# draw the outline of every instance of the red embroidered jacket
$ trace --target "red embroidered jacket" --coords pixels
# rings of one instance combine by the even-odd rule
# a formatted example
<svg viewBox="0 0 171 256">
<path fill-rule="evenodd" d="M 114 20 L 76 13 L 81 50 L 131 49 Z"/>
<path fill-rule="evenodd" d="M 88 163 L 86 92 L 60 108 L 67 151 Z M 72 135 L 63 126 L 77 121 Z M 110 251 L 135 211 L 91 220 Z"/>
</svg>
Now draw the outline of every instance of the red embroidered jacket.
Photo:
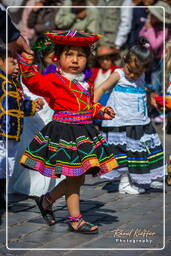
<svg viewBox="0 0 171 256">
<path fill-rule="evenodd" d="M 19 56 L 19 63 L 20 69 L 22 73 L 23 81 L 30 91 L 35 94 L 41 96 L 45 98 L 49 105 L 53 110 L 64 111 L 83 111 L 92 110 L 93 118 L 98 119 L 102 119 L 103 117 L 102 112 L 105 108 L 99 103 L 93 103 L 94 93 L 94 86 L 91 82 L 87 82 L 88 84 L 88 90 L 84 89 L 81 84 L 75 80 L 71 81 L 66 78 L 58 73 L 51 73 L 44 75 L 39 73 L 36 66 L 32 65 L 31 61 Z"/>
</svg>

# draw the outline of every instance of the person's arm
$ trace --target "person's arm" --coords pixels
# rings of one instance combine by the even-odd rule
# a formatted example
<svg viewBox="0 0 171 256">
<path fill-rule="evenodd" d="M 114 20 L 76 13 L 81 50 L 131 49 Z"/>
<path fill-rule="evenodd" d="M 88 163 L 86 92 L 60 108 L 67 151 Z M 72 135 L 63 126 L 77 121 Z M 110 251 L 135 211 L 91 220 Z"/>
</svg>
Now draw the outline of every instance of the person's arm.
<svg viewBox="0 0 171 256">
<path fill-rule="evenodd" d="M 27 88 L 33 93 L 39 96 L 46 97 L 51 96 L 49 89 L 51 87 L 51 83 L 49 82 L 48 75 L 43 75 L 39 73 L 37 67 L 34 65 L 32 65 L 33 57 L 22 53 L 23 56 L 18 55 L 18 62 L 22 77 L 22 81 Z M 27 55 L 27 59 L 26 57 Z"/>
<path fill-rule="evenodd" d="M 112 87 L 113 85 L 117 83 L 117 82 L 120 78 L 120 76 L 118 72 L 115 72 L 111 74 L 108 79 L 103 82 L 95 91 L 94 96 L 94 102 L 98 102 L 104 93 Z"/>
<path fill-rule="evenodd" d="M 110 120 L 114 118 L 115 117 L 115 113 L 111 107 L 105 106 L 104 106 L 100 103 L 95 103 L 94 100 L 94 84 L 93 86 L 93 90 L 91 92 L 92 109 L 92 111 L 93 119 L 100 120 Z"/>
<path fill-rule="evenodd" d="M 20 31 L 15 27 L 11 20 L 10 16 L 8 14 L 8 28 L 7 27 L 6 20 L 6 12 L 4 7 L 0 3 L 0 37 L 5 44 L 6 42 L 6 30 L 7 28 L 8 29 L 8 38 L 9 48 L 14 55 L 16 54 L 17 50 L 21 50 L 29 54 L 33 54 L 33 53 L 30 48 L 25 39 L 20 35 Z"/>
<path fill-rule="evenodd" d="M 116 37 L 115 42 L 116 49 L 120 49 L 126 42 L 128 37 L 128 35 L 131 29 L 132 24 L 133 10 L 133 6 L 132 8 L 128 8 L 124 7 L 126 8 L 121 8 L 120 23 Z M 129 0 L 125 0 L 122 6 L 131 6 L 131 1 Z"/>
<path fill-rule="evenodd" d="M 0 5 L 0 37 L 5 44 L 6 42 L 6 29 L 8 29 L 8 42 L 11 42 L 17 40 L 18 37 L 19 39 L 20 34 L 19 30 L 15 27 L 11 20 L 10 16 L 8 14 L 8 28 L 6 28 L 6 13 L 5 9 L 1 3 Z"/>
</svg>

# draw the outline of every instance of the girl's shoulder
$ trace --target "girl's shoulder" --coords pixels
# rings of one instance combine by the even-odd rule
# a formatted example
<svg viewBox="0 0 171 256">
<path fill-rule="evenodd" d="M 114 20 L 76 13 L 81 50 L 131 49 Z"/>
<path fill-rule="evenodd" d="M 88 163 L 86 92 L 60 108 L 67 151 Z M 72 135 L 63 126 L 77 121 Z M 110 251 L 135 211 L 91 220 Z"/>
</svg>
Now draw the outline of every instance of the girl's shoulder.
<svg viewBox="0 0 171 256">
<path fill-rule="evenodd" d="M 123 68 L 117 68 L 113 71 L 119 74 L 120 79 L 125 78 L 125 72 L 124 74 Z"/>
<path fill-rule="evenodd" d="M 124 76 L 125 75 L 123 69 L 124 68 L 118 67 L 116 68 L 115 68 L 114 72 L 118 72 L 120 75 Z"/>
</svg>

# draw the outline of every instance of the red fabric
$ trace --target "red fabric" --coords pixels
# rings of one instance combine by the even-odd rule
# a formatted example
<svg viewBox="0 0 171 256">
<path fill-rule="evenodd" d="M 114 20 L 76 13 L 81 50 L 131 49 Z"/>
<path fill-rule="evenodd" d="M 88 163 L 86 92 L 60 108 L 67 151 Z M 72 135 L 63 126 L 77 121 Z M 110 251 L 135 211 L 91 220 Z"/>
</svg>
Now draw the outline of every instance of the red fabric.
<svg viewBox="0 0 171 256">
<path fill-rule="evenodd" d="M 75 83 L 71 82 L 66 78 L 60 75 L 54 73 L 50 73 L 46 75 L 43 75 L 38 72 L 36 67 L 23 62 L 27 59 L 21 58 L 19 61 L 19 65 L 23 78 L 23 82 L 28 88 L 31 92 L 37 95 L 45 98 L 49 105 L 53 110 L 64 111 L 84 111 L 92 109 L 93 117 L 99 119 L 99 111 L 103 106 L 99 103 L 94 104 L 93 100 L 94 96 L 94 84 L 88 82 L 89 86 L 90 96 L 85 95 Z"/>
<path fill-rule="evenodd" d="M 96 42 L 101 37 L 98 35 L 93 35 L 83 34 L 83 36 L 79 36 L 67 33 L 66 34 L 66 35 L 59 34 L 56 32 L 46 32 L 47 36 L 54 42 L 58 44 L 67 45 L 85 46 L 89 46 Z"/>
<path fill-rule="evenodd" d="M 158 105 L 163 106 L 164 108 L 164 106 L 168 108 L 169 109 L 171 109 L 171 97 L 167 96 L 165 96 L 165 100 L 163 96 L 156 96 L 155 99 Z"/>
<path fill-rule="evenodd" d="M 95 82 L 97 76 L 99 71 L 101 68 L 95 67 L 93 68 L 91 68 L 92 75 L 89 80 L 93 83 Z M 120 67 L 113 65 L 112 66 L 110 70 L 111 70 L 111 73 L 115 71 L 115 69 L 120 68 Z M 102 70 L 102 73 L 104 73 L 108 71 L 109 70 Z"/>
</svg>

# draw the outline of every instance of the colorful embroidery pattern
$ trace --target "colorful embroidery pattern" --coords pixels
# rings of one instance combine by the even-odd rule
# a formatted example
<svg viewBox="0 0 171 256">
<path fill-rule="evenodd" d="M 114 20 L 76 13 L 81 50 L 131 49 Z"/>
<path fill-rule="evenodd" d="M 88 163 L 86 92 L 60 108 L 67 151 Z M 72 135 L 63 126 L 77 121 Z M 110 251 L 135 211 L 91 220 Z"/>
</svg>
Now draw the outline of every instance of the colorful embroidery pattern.
<svg viewBox="0 0 171 256">
<path fill-rule="evenodd" d="M 40 132 L 34 139 L 30 145 L 21 159 L 21 163 L 27 166 L 32 169 L 39 171 L 43 175 L 55 178 L 60 177 L 61 174 L 68 176 L 78 176 L 86 173 L 89 169 L 93 167 L 97 167 L 97 171 L 96 175 L 100 175 L 110 171 L 116 167 L 117 167 L 117 163 L 114 158 L 112 153 L 110 153 L 108 146 L 106 142 L 103 137 L 99 134 L 95 134 L 94 128 L 88 128 L 93 130 L 94 137 L 90 137 L 88 132 L 84 135 L 79 136 L 72 140 L 70 135 L 63 137 L 62 131 L 60 134 L 60 138 L 56 138 L 56 141 L 48 135 L 43 135 L 44 131 Z M 51 126 L 50 130 L 56 129 L 59 123 L 55 122 L 51 122 L 50 126 Z M 78 130 L 74 131 L 74 136 L 78 133 L 79 135 L 82 129 L 84 134 L 84 127 L 79 127 Z M 65 124 L 60 124 L 64 131 L 65 129 Z M 71 129 L 77 129 L 75 125 L 71 125 Z"/>
</svg>

